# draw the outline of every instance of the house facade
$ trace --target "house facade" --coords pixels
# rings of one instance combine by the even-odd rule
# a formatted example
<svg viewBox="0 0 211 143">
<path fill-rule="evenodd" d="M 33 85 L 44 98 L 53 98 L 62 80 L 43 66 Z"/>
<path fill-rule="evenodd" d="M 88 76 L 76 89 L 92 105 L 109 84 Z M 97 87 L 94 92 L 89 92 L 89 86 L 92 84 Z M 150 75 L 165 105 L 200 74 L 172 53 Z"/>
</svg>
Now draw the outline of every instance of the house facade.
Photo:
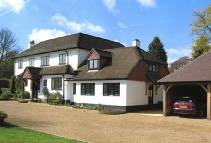
<svg viewBox="0 0 211 143">
<path fill-rule="evenodd" d="M 158 101 L 162 101 L 162 86 L 157 85 L 157 80 L 158 80 L 168 74 L 167 65 L 153 57 L 139 47 L 139 41 L 135 40 L 133 46 L 129 47 L 125 47 L 120 43 L 97 37 L 81 33 L 76 34 L 49 40 L 36 44 L 32 43 L 30 48 L 19 54 L 14 57 L 15 61 L 14 71 L 16 76 L 20 76 L 22 78 L 24 85 L 24 90 L 29 91 L 33 99 L 34 98 L 45 98 L 43 93 L 46 89 L 50 93 L 58 91 L 63 95 L 64 102 L 71 102 L 75 104 L 82 103 L 88 106 L 93 106 L 100 103 L 104 108 L 119 109 L 130 111 L 152 108 Z"/>
</svg>

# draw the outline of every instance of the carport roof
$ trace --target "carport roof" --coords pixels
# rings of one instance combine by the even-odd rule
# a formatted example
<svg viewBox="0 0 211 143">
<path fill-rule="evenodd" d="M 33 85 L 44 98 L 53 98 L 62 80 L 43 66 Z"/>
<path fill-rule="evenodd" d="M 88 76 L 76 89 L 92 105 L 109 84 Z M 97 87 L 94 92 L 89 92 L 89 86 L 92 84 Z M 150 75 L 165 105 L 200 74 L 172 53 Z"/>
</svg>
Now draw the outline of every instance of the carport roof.
<svg viewBox="0 0 211 143">
<path fill-rule="evenodd" d="M 202 83 L 211 82 L 211 50 L 205 54 L 199 57 L 195 60 L 191 62 L 185 66 L 166 76 L 157 82 L 161 84 L 178 83 Z"/>
</svg>

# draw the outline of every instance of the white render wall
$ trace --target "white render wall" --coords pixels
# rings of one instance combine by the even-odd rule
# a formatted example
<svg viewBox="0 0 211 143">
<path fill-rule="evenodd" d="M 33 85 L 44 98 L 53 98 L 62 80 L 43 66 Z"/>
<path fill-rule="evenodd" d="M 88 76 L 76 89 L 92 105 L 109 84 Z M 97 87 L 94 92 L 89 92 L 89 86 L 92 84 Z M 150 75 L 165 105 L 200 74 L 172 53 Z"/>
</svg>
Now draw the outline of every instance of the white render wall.
<svg viewBox="0 0 211 143">
<path fill-rule="evenodd" d="M 153 103 L 156 104 L 157 104 L 158 101 L 163 101 L 163 85 L 162 85 L 158 88 L 157 93 L 157 95 L 154 95 Z"/>
<path fill-rule="evenodd" d="M 148 105 L 148 97 L 145 92 L 146 92 L 146 84 L 145 82 L 135 81 L 127 80 L 127 100 L 126 104 L 127 106 L 140 105 Z"/>
<path fill-rule="evenodd" d="M 34 66 L 37 67 L 41 67 L 41 57 L 47 56 L 51 57 L 49 59 L 49 66 L 55 66 L 59 65 L 59 54 L 66 54 L 66 64 L 70 64 L 74 70 L 85 60 L 89 52 L 89 50 L 79 49 L 69 49 L 71 50 L 67 50 L 67 52 L 64 50 L 42 54 L 31 56 L 24 57 L 15 59 L 14 68 L 14 75 L 16 76 L 22 73 L 25 68 L 29 66 L 29 59 L 34 58 Z M 18 61 L 21 60 L 23 61 L 23 67 L 20 69 L 18 69 Z M 68 51 L 68 55 L 67 57 L 67 53 Z"/>
<path fill-rule="evenodd" d="M 103 80 L 101 81 L 88 81 L 84 82 L 80 81 L 69 81 L 68 84 L 70 94 L 70 101 L 72 102 L 81 103 L 98 104 L 107 105 L 122 106 L 126 106 L 126 80 L 107 80 L 103 81 Z M 120 83 L 120 96 L 103 96 L 103 83 Z M 81 95 L 81 83 L 95 83 L 95 95 Z M 72 88 L 73 83 L 76 83 L 76 93 L 77 94 L 73 95 Z"/>
</svg>

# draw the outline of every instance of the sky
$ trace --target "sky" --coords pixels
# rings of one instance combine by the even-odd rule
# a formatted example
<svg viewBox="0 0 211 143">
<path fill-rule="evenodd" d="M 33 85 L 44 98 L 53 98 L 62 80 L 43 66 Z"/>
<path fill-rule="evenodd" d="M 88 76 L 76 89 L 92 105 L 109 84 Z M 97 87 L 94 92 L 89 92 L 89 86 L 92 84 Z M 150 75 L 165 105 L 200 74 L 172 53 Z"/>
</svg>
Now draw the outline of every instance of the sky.
<svg viewBox="0 0 211 143">
<path fill-rule="evenodd" d="M 119 42 L 127 46 L 132 46 L 132 41 L 135 39 L 139 39 L 140 43 L 140 47 L 146 51 L 148 50 L 148 46 L 155 36 L 158 36 L 163 44 L 168 57 L 168 63 L 171 63 L 183 56 L 190 56 L 192 42 L 195 36 L 190 34 L 191 26 L 188 25 L 197 17 L 193 17 L 193 10 L 204 10 L 211 2 L 210 0 L 0 0 L 0 28 L 7 28 L 11 30 L 18 39 L 18 44 L 22 50 L 26 50 L 30 41 L 34 40 L 36 44 L 42 41 L 54 38 L 81 32 L 87 34 Z"/>
</svg>

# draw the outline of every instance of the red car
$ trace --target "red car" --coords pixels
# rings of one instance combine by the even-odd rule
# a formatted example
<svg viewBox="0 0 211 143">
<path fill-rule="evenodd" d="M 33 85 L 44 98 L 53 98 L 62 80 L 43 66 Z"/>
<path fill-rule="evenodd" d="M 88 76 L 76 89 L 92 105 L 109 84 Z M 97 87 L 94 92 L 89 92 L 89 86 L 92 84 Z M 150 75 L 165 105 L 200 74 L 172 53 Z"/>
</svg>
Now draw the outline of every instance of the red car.
<svg viewBox="0 0 211 143">
<path fill-rule="evenodd" d="M 207 105 L 205 101 L 205 100 L 197 98 L 193 96 L 181 96 L 181 97 L 177 99 L 173 106 L 173 112 L 176 114 L 183 115 L 187 114 L 192 115 L 198 115 L 199 117 L 203 117 L 206 113 L 206 105 Z"/>
</svg>

